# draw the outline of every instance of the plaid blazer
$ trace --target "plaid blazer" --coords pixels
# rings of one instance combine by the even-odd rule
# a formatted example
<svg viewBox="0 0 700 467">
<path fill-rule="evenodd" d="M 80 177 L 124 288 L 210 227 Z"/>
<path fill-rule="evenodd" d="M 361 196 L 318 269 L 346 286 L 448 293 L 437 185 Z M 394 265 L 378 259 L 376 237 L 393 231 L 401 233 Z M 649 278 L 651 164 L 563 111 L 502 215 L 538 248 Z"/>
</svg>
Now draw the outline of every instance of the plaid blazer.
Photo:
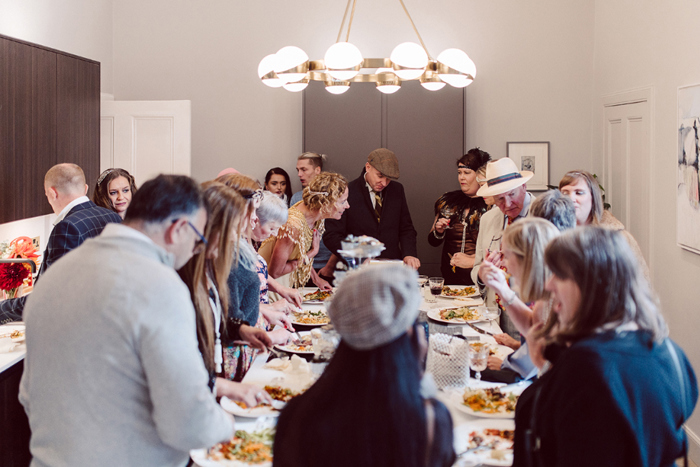
<svg viewBox="0 0 700 467">
<path fill-rule="evenodd" d="M 108 222 L 121 222 L 121 217 L 113 211 L 96 205 L 90 200 L 73 207 L 61 222 L 55 225 L 50 235 L 43 255 L 42 262 L 37 278 L 52 264 L 67 253 L 81 245 L 86 239 L 94 237 L 100 234 Z M 0 301 L 0 324 L 22 319 L 22 313 L 27 296 Z"/>
</svg>

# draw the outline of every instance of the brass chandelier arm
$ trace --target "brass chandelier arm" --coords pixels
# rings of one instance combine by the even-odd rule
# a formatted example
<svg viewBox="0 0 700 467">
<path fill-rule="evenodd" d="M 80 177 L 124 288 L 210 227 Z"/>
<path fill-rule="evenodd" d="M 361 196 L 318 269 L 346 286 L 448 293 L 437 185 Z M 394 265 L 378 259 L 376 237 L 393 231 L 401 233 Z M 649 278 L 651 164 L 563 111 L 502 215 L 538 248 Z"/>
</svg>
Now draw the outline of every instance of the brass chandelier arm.
<svg viewBox="0 0 700 467">
<path fill-rule="evenodd" d="M 350 5 L 352 0 L 348 0 L 343 18 L 342 20 L 340 29 L 337 38 L 336 43 L 339 42 L 341 37 L 345 22 Z"/>
<path fill-rule="evenodd" d="M 428 50 L 423 40 L 416 27 L 414 22 L 403 1 L 404 0 L 399 0 L 405 12 L 409 19 L 414 30 L 417 35 L 422 46 L 428 56 L 429 60 L 434 60 L 428 51 Z"/>
<path fill-rule="evenodd" d="M 328 74 L 323 60 L 314 60 L 308 62 L 309 79 L 313 81 L 319 81 L 323 82 L 335 80 Z M 353 83 L 364 82 L 372 82 L 374 83 L 387 81 L 394 73 L 367 74 L 361 73 L 346 81 Z M 393 64 L 389 58 L 365 58 L 362 64 L 362 68 L 367 69 L 392 68 Z M 431 61 L 425 69 L 429 72 L 434 72 L 454 74 L 461 74 L 460 72 L 437 62 Z"/>
</svg>

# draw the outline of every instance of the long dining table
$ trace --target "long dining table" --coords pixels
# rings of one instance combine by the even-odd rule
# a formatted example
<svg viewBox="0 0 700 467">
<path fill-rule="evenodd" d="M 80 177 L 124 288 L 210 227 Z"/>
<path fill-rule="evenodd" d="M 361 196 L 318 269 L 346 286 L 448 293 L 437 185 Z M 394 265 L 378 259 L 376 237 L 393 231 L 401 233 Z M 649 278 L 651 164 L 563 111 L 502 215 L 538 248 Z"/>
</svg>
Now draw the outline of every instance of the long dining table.
<svg viewBox="0 0 700 467">
<path fill-rule="evenodd" d="M 454 449 L 458 455 L 467 450 L 471 432 L 480 432 L 488 428 L 503 430 L 514 430 L 514 420 L 510 418 L 477 417 L 459 407 L 464 387 L 448 387 L 438 390 L 435 397 L 446 405 L 452 417 L 454 429 Z M 435 316 L 435 310 L 467 304 L 476 306 L 483 303 L 480 299 L 464 301 L 437 296 L 431 304 L 427 289 L 420 307 L 419 321 L 426 322 L 430 337 L 438 333 L 443 334 L 464 336 L 469 342 L 484 342 L 495 346 L 499 345 L 491 335 L 481 333 L 466 324 L 447 324 L 431 319 L 428 315 Z M 289 369 L 285 371 L 271 368 L 278 366 L 280 362 L 273 361 L 280 352 L 258 354 L 251 368 L 242 381 L 262 387 L 269 384 L 277 384 L 289 377 Z M 464 454 L 459 457 L 455 465 L 462 467 L 483 465 L 502 466 L 511 466 L 513 454 L 507 451 L 505 458 L 492 458 L 489 449 L 480 452 Z M 236 419 L 236 430 L 257 431 L 263 428 L 274 426 L 276 418 L 267 417 L 253 418 L 234 415 Z M 307 369 L 311 383 L 320 375 L 325 367 L 326 363 L 310 363 Z M 497 322 L 480 322 L 473 325 L 492 334 L 501 333 L 501 329 Z M 501 387 L 505 384 L 480 381 L 470 378 L 467 386 L 473 388 Z M 304 303 L 302 309 L 312 311 L 326 310 L 323 303 Z M 527 382 L 508 386 L 517 393 L 526 387 Z M 301 289 L 302 295 L 316 289 Z M 207 462 L 203 467 L 210 467 Z"/>
</svg>

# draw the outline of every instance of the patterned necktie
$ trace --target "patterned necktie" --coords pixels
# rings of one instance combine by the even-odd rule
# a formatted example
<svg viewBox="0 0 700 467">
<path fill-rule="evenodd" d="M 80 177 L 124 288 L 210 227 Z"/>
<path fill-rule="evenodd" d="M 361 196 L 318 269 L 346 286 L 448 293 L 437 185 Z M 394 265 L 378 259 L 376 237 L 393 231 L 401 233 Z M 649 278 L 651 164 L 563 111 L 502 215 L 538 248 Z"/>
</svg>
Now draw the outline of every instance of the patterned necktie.
<svg viewBox="0 0 700 467">
<path fill-rule="evenodd" d="M 381 192 L 374 192 L 375 201 L 375 205 L 374 208 L 377 220 L 377 222 L 380 222 L 382 209 L 382 201 Z"/>
</svg>

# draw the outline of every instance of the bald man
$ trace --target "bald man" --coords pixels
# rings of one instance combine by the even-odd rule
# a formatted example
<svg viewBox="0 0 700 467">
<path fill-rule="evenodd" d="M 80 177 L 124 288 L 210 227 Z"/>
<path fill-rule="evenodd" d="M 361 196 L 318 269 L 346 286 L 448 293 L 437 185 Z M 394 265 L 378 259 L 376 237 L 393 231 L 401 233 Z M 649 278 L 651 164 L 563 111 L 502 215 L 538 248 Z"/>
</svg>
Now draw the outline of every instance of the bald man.
<svg viewBox="0 0 700 467">
<path fill-rule="evenodd" d="M 64 163 L 53 166 L 46 174 L 44 181 L 44 188 L 47 199 L 57 217 L 42 258 L 42 262 L 37 279 L 53 263 L 67 253 L 81 245 L 86 239 L 94 237 L 100 234 L 107 223 L 113 222 L 120 223 L 122 218 L 115 212 L 95 205 L 86 195 L 88 187 L 83 171 L 77 164 Z M 26 297 L 11 299 L 0 302 L 0 324 L 21 320 Z"/>
</svg>

